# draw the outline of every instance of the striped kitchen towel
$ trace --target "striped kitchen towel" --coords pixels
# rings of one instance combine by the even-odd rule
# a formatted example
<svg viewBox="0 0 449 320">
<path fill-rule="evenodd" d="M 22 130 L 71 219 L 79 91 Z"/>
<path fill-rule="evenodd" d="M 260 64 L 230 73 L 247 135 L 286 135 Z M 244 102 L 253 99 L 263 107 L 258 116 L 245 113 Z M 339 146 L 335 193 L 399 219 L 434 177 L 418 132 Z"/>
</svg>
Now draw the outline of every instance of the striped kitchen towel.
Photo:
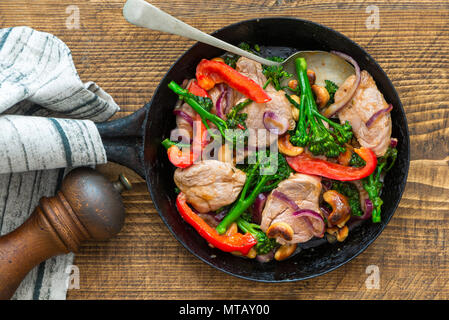
<svg viewBox="0 0 449 320">
<path fill-rule="evenodd" d="M 65 174 L 73 167 L 98 164 L 107 162 L 105 151 L 94 122 L 105 121 L 120 109 L 111 97 L 93 82 L 83 83 L 80 79 L 75 68 L 69 48 L 58 38 L 50 34 L 37 31 L 28 27 L 0 28 L 0 235 L 6 234 L 16 228 L 26 220 L 42 196 L 54 196 Z M 16 292 L 14 299 L 65 299 L 68 286 L 77 287 L 77 270 L 73 263 L 73 254 L 68 254 L 47 260 L 30 272 Z"/>
</svg>

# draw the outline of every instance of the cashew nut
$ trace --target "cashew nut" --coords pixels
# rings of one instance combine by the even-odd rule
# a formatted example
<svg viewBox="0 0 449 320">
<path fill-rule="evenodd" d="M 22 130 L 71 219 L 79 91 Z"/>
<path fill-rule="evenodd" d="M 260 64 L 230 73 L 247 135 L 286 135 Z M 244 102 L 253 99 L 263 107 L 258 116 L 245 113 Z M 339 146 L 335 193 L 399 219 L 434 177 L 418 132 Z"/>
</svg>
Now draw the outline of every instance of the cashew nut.
<svg viewBox="0 0 449 320">
<path fill-rule="evenodd" d="M 293 239 L 293 235 L 294 233 L 292 227 L 288 224 L 284 222 L 277 222 L 273 224 L 268 228 L 267 232 L 267 236 L 270 238 L 274 238 L 281 237 L 287 241 L 291 241 Z"/>
<path fill-rule="evenodd" d="M 238 227 L 236 222 L 233 222 L 228 228 L 225 233 L 226 236 L 231 236 L 238 232 Z"/>
<path fill-rule="evenodd" d="M 350 216 L 350 207 L 347 199 L 345 196 L 334 190 L 327 190 L 323 195 L 323 199 L 332 207 L 332 211 L 329 216 L 328 220 L 332 225 L 341 227 L 349 220 Z"/>
<path fill-rule="evenodd" d="M 291 105 L 292 116 L 295 121 L 298 121 L 299 119 L 299 109 L 292 104 Z M 296 95 L 291 95 L 290 97 L 299 105 L 300 103 L 300 97 Z"/>
<path fill-rule="evenodd" d="M 298 104 L 300 104 L 300 97 L 296 95 L 291 95 L 290 98 L 296 102 Z"/>
<path fill-rule="evenodd" d="M 285 155 L 290 156 L 296 156 L 302 153 L 304 149 L 301 147 L 297 147 L 291 144 L 290 141 L 290 136 L 289 134 L 285 134 L 285 135 L 279 138 L 278 139 L 278 148 L 279 152 Z"/>
<path fill-rule="evenodd" d="M 231 236 L 237 233 L 238 231 L 238 226 L 236 222 L 233 222 L 228 228 L 225 234 L 227 236 Z M 251 259 L 255 258 L 257 256 L 257 252 L 255 248 L 253 247 L 252 247 L 246 256 L 247 257 Z M 238 251 L 233 251 L 231 253 L 237 256 L 244 256 Z"/>
<path fill-rule="evenodd" d="M 210 60 L 215 61 L 226 63 L 225 62 L 225 60 L 221 57 L 216 57 Z"/>
<path fill-rule="evenodd" d="M 336 240 L 340 242 L 342 242 L 347 238 L 349 230 L 347 226 L 343 226 L 343 228 L 332 227 L 327 229 L 326 232 L 334 236 L 335 236 Z"/>
<path fill-rule="evenodd" d="M 349 230 L 348 226 L 344 225 L 346 226 L 342 226 L 344 227 L 340 229 L 337 236 L 337 240 L 341 242 L 345 240 L 347 238 L 349 231 Z"/>
<path fill-rule="evenodd" d="M 274 258 L 278 261 L 284 260 L 285 259 L 292 255 L 295 251 L 297 247 L 297 244 L 284 244 L 279 247 L 275 253 Z"/>
<path fill-rule="evenodd" d="M 353 148 L 351 145 L 347 144 L 345 144 L 345 147 L 346 149 L 344 153 L 340 153 L 337 160 L 339 164 L 346 166 L 348 166 L 351 160 L 351 159 L 353 152 Z"/>
<path fill-rule="evenodd" d="M 333 242 L 334 244 L 337 240 L 335 235 L 327 232 L 326 237 L 327 241 L 332 244 Z"/>
<path fill-rule="evenodd" d="M 310 85 L 314 85 L 316 80 L 316 75 L 314 71 L 309 69 L 307 70 L 307 74 Z"/>
<path fill-rule="evenodd" d="M 252 247 L 246 256 L 248 258 L 253 259 L 257 256 L 257 252 L 255 248 L 253 247 Z"/>
<path fill-rule="evenodd" d="M 330 97 L 329 93 L 325 87 L 320 86 L 316 85 L 312 85 L 311 88 L 316 98 L 316 103 L 318 107 L 318 108 L 322 108 L 326 106 L 330 99 Z"/>
<path fill-rule="evenodd" d="M 297 122 L 299 119 L 299 109 L 292 105 L 291 104 L 291 108 L 292 116 L 295 122 Z"/>
<path fill-rule="evenodd" d="M 298 81 L 293 79 L 288 82 L 288 87 L 293 90 L 296 90 L 298 86 Z"/>
<path fill-rule="evenodd" d="M 253 259 L 257 256 L 257 252 L 255 248 L 253 246 L 248 253 L 247 255 L 243 255 L 240 251 L 233 251 L 230 253 L 236 256 L 242 257 L 246 257 L 252 259 Z"/>
</svg>

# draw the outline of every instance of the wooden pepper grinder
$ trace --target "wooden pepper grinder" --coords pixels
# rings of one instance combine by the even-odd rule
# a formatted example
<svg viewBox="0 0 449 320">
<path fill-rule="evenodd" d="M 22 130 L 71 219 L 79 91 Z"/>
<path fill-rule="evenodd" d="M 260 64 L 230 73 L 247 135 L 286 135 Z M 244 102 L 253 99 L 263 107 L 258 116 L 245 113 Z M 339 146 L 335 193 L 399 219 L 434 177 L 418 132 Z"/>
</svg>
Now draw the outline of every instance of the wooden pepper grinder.
<svg viewBox="0 0 449 320">
<path fill-rule="evenodd" d="M 10 299 L 23 279 L 35 266 L 53 256 L 78 251 L 82 242 L 88 240 L 103 240 L 111 238 L 119 232 L 124 224 L 125 212 L 120 194 L 123 190 L 132 188 L 129 182 L 122 174 L 117 182 L 112 183 L 95 170 L 88 168 L 78 168 L 73 170 L 67 175 L 62 183 L 61 190 L 52 198 L 43 197 L 39 204 L 30 216 L 19 228 L 8 234 L 0 237 L 0 299 Z"/>
</svg>

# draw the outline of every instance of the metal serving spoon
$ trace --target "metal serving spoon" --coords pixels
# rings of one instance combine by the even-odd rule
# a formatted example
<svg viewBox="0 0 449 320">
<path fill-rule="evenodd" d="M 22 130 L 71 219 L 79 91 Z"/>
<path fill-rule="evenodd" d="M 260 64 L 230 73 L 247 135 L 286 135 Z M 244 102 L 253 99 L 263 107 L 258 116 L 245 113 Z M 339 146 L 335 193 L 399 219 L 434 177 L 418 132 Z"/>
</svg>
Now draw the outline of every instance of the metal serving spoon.
<svg viewBox="0 0 449 320">
<path fill-rule="evenodd" d="M 143 0 L 127 0 L 123 9 L 123 15 L 128 22 L 137 26 L 173 34 L 192 39 L 224 50 L 253 60 L 265 65 L 274 66 L 279 66 L 281 63 L 271 61 L 241 49 L 205 33 L 179 20 L 156 7 Z M 285 64 L 291 57 L 288 58 L 281 65 Z"/>
<path fill-rule="evenodd" d="M 328 52 L 320 51 L 299 51 L 291 55 L 281 63 L 268 60 L 234 46 L 201 31 L 181 21 L 143 0 L 127 0 L 123 9 L 123 15 L 128 22 L 137 26 L 159 31 L 178 35 L 198 41 L 253 60 L 265 65 L 272 66 L 283 66 L 284 70 L 292 74 L 296 73 L 294 60 L 298 57 L 302 57 L 306 58 L 309 68 L 316 72 L 316 83 L 323 86 L 325 79 L 331 80 L 340 86 L 348 76 L 354 73 L 354 67 L 342 58 Z"/>
</svg>

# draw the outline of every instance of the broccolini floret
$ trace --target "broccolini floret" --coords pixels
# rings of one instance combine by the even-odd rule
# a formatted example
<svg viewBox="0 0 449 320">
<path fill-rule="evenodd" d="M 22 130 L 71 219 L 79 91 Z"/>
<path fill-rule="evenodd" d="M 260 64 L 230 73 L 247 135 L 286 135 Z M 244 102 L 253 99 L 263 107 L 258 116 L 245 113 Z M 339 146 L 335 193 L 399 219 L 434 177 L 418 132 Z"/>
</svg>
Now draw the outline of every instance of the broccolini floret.
<svg viewBox="0 0 449 320">
<path fill-rule="evenodd" d="M 348 182 L 334 181 L 332 185 L 332 189 L 347 197 L 351 210 L 351 214 L 357 216 L 362 216 L 363 214 L 360 203 L 360 197 L 359 192 L 356 186 L 352 183 Z"/>
<path fill-rule="evenodd" d="M 292 134 L 290 139 L 291 143 L 297 146 L 306 147 L 315 155 L 325 155 L 328 157 L 337 157 L 340 153 L 345 152 L 344 144 L 348 142 L 352 137 L 352 128 L 348 122 L 342 125 L 332 121 L 321 114 L 318 110 L 307 75 L 307 61 L 303 58 L 299 58 L 295 60 L 301 92 L 300 104 L 296 103 L 290 96 L 286 94 L 287 99 L 300 110 L 300 116 L 296 128 Z M 325 121 L 329 124 L 329 130 L 324 124 Z"/>
<path fill-rule="evenodd" d="M 262 192 L 267 192 L 273 189 L 278 185 L 280 181 L 285 180 L 289 176 L 292 171 L 285 159 L 280 153 L 274 154 L 263 154 L 264 151 L 260 151 L 255 154 L 256 158 L 256 163 L 241 167 L 246 174 L 247 178 L 238 199 L 229 212 L 216 228 L 219 234 L 225 233 L 229 225 L 240 217 L 254 202 L 257 196 Z M 277 156 L 277 159 L 272 158 Z"/>
<path fill-rule="evenodd" d="M 281 85 L 281 81 L 285 78 L 289 78 L 293 76 L 293 75 L 287 72 L 282 65 L 278 66 L 263 66 L 263 73 L 267 79 L 267 81 L 264 85 L 263 87 L 264 89 L 269 85 L 267 84 L 272 83 L 276 90 L 280 90 L 282 89 Z M 284 60 L 285 59 L 279 57 L 273 56 L 275 57 L 269 57 L 268 60 L 271 60 L 277 62 L 283 62 Z"/>
<path fill-rule="evenodd" d="M 249 222 L 242 218 L 240 218 L 236 221 L 239 228 L 245 233 L 249 233 L 253 235 L 256 239 L 257 243 L 254 248 L 255 248 L 258 255 L 266 254 L 272 250 L 278 245 L 275 239 L 269 238 L 266 233 L 261 230 L 259 225 Z"/>
<path fill-rule="evenodd" d="M 380 194 L 383 184 L 381 180 L 381 176 L 382 172 L 386 172 L 390 170 L 394 164 L 396 160 L 397 156 L 397 149 L 395 148 L 389 147 L 386 152 L 384 156 L 378 158 L 377 167 L 371 175 L 367 177 L 363 181 L 363 187 L 367 192 L 372 203 L 373 203 L 372 220 L 374 222 L 381 222 L 381 208 L 383 201 L 380 196 Z"/>
<path fill-rule="evenodd" d="M 366 163 L 357 153 L 353 152 L 350 160 L 349 165 L 355 167 L 363 167 L 367 164 Z"/>
<path fill-rule="evenodd" d="M 333 82 L 329 80 L 325 80 L 325 87 L 329 94 L 330 98 L 328 102 L 328 106 L 329 105 L 334 103 L 334 96 L 337 90 L 338 90 L 338 86 Z"/>
</svg>

